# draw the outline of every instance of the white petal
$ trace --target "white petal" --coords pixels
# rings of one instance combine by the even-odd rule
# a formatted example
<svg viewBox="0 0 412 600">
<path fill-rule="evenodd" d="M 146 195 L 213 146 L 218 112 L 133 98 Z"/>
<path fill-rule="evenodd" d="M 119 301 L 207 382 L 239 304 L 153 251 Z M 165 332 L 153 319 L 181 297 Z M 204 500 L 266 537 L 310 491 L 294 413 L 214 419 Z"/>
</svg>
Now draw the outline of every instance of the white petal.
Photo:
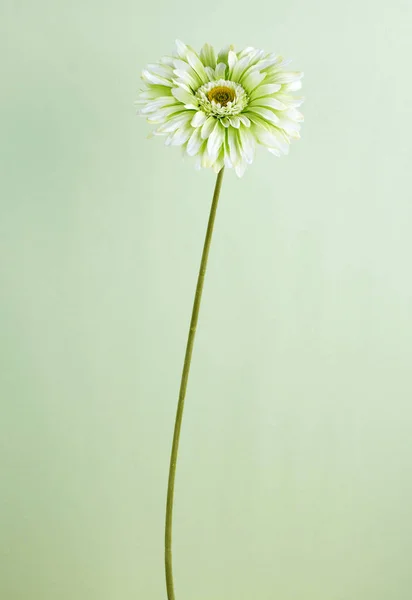
<svg viewBox="0 0 412 600">
<path fill-rule="evenodd" d="M 152 101 L 147 103 L 140 111 L 142 115 L 156 112 L 159 109 L 163 107 L 173 105 L 177 105 L 176 99 L 171 96 L 166 97 L 160 97 Z"/>
<path fill-rule="evenodd" d="M 176 146 L 178 146 L 182 145 L 191 137 L 193 130 L 190 126 L 188 126 L 177 129 L 173 135 L 171 142 L 171 145 Z"/>
<path fill-rule="evenodd" d="M 255 51 L 255 48 L 253 47 L 246 47 L 238 54 L 238 58 L 241 59 L 245 56 L 249 55 Z"/>
<path fill-rule="evenodd" d="M 212 46 L 206 43 L 205 43 L 200 52 L 200 58 L 205 67 L 210 67 L 214 69 L 216 66 L 216 59 L 215 52 Z"/>
<path fill-rule="evenodd" d="M 217 58 L 217 63 L 223 63 L 228 64 L 228 55 L 231 50 L 234 50 L 234 47 L 235 46 L 231 45 L 226 47 L 221 50 L 220 51 Z"/>
<path fill-rule="evenodd" d="M 274 155 L 278 157 L 282 156 L 281 155 L 281 152 L 277 149 L 273 148 L 267 148 L 268 151 Z"/>
<path fill-rule="evenodd" d="M 173 76 L 173 68 L 170 67 L 166 65 L 156 64 L 149 64 L 146 66 L 146 70 L 150 72 L 152 74 L 157 75 L 166 79 L 171 80 Z"/>
<path fill-rule="evenodd" d="M 175 114 L 175 113 L 180 114 L 182 113 L 182 105 L 175 105 L 177 106 L 166 107 L 159 109 L 158 112 L 149 114 L 147 118 L 149 123 L 165 123 L 170 120 L 171 116 Z M 190 111 L 185 111 L 184 115 L 190 115 Z"/>
<path fill-rule="evenodd" d="M 250 67 L 252 67 L 258 63 L 264 56 L 264 51 L 262 50 L 252 48 L 246 55 L 242 51 L 238 56 L 239 59 L 243 59 L 245 55 L 246 56 L 248 57 Z"/>
<path fill-rule="evenodd" d="M 194 93 L 191 87 L 182 81 L 178 79 L 175 79 L 174 81 L 176 86 L 181 88 L 189 93 L 189 94 L 193 95 Z M 172 91 L 170 90 L 169 90 L 170 92 Z"/>
<path fill-rule="evenodd" d="M 202 126 L 205 122 L 207 118 L 206 114 L 202 111 L 197 111 L 194 116 L 191 122 L 192 127 L 198 127 Z"/>
<path fill-rule="evenodd" d="M 227 130 L 228 138 L 228 142 L 231 162 L 235 167 L 241 159 L 240 155 L 237 130 L 233 129 L 232 127 Z"/>
<path fill-rule="evenodd" d="M 279 71 L 279 72 L 272 76 L 273 82 L 285 84 L 293 83 L 299 80 L 303 77 L 303 72 L 289 72 Z"/>
<path fill-rule="evenodd" d="M 194 82 L 196 82 L 196 85 L 199 86 L 202 84 L 202 80 L 198 75 L 195 69 L 185 60 L 175 59 L 174 62 L 174 68 L 173 72 L 176 76 L 177 73 L 187 73 Z"/>
<path fill-rule="evenodd" d="M 228 168 L 233 168 L 233 166 L 230 157 L 230 151 L 228 139 L 228 131 L 227 129 L 225 133 L 224 150 L 224 165 Z"/>
<path fill-rule="evenodd" d="M 209 157 L 213 160 L 217 158 L 225 136 L 225 131 L 218 120 L 216 120 L 216 124 L 213 130 L 208 139 L 207 145 L 207 149 Z"/>
<path fill-rule="evenodd" d="M 187 54 L 187 53 L 189 50 L 188 46 L 186 45 L 181 41 L 177 39 L 175 42 L 178 54 L 181 58 L 185 59 Z"/>
<path fill-rule="evenodd" d="M 259 143 L 267 147 L 278 148 L 282 153 L 287 154 L 289 150 L 289 141 L 285 133 L 277 127 L 273 126 L 261 121 L 258 117 L 253 117 L 253 132 Z"/>
<path fill-rule="evenodd" d="M 238 60 L 236 53 L 232 50 L 230 50 L 228 54 L 228 60 L 229 72 L 229 76 L 230 78 L 234 67 Z"/>
<path fill-rule="evenodd" d="M 249 94 L 266 78 L 266 74 L 255 70 L 245 77 L 242 81 L 242 85 Z"/>
<path fill-rule="evenodd" d="M 175 80 L 176 83 L 171 83 L 171 87 L 178 84 L 181 88 L 180 83 L 183 83 L 193 90 L 196 90 L 201 84 L 201 82 L 192 68 L 190 71 L 185 71 L 178 69 L 174 69 L 174 73 L 177 78 L 177 81 Z"/>
<path fill-rule="evenodd" d="M 286 105 L 290 107 L 299 107 L 304 102 L 305 98 L 303 97 L 294 97 L 290 95 L 281 93 L 277 94 L 277 98 Z"/>
<path fill-rule="evenodd" d="M 277 139 L 278 143 L 278 147 L 281 151 L 284 154 L 288 154 L 289 152 L 290 141 L 284 133 L 284 132 L 277 128 L 278 127 L 273 127 L 271 130 L 273 134 Z"/>
<path fill-rule="evenodd" d="M 267 97 L 261 98 L 256 99 L 249 103 L 249 107 L 260 106 L 273 108 L 277 110 L 285 110 L 287 107 L 281 102 L 278 99 L 268 96 Z"/>
<path fill-rule="evenodd" d="M 279 122 L 277 126 L 278 127 L 284 130 L 290 135 L 297 133 L 300 131 L 300 125 L 299 123 L 292 120 L 286 118 L 281 115 L 280 116 Z"/>
<path fill-rule="evenodd" d="M 249 66 L 243 73 L 239 78 L 239 82 L 242 83 L 242 81 L 252 73 L 259 71 L 258 63 L 261 58 L 263 57 L 264 53 L 263 51 L 257 50 L 249 56 Z"/>
<path fill-rule="evenodd" d="M 158 134 L 170 133 L 183 126 L 189 123 L 191 116 L 190 112 L 181 112 L 173 116 L 164 123 L 160 125 L 157 129 L 155 133 Z"/>
<path fill-rule="evenodd" d="M 292 107 L 283 113 L 286 117 L 297 122 L 303 122 L 304 118 L 303 114 L 294 108 Z"/>
<path fill-rule="evenodd" d="M 155 84 L 161 85 L 169 87 L 173 87 L 173 82 L 163 77 L 153 74 L 146 70 L 145 69 L 142 73 L 142 79 L 150 83 Z"/>
<path fill-rule="evenodd" d="M 200 129 L 196 128 L 188 141 L 187 148 L 187 153 L 191 156 L 192 156 L 196 155 L 200 148 L 203 142 L 203 141 L 200 135 Z"/>
<path fill-rule="evenodd" d="M 189 52 L 187 55 L 187 60 L 192 67 L 195 71 L 200 79 L 202 83 L 207 83 L 208 79 L 204 66 L 198 56 L 195 52 Z"/>
<path fill-rule="evenodd" d="M 216 118 L 214 117 L 209 117 L 205 122 L 202 127 L 201 131 L 201 135 L 202 139 L 207 139 L 213 130 L 215 126 L 216 122 Z"/>
<path fill-rule="evenodd" d="M 223 63 L 219 63 L 216 68 L 215 71 L 215 75 L 216 79 L 223 79 L 225 78 L 227 65 Z"/>
<path fill-rule="evenodd" d="M 249 109 L 249 113 L 254 114 L 256 114 L 260 116 L 271 123 L 276 125 L 279 121 L 279 117 L 272 111 L 266 108 L 262 107 L 252 107 Z"/>
<path fill-rule="evenodd" d="M 210 81 L 214 81 L 215 79 L 215 69 L 209 66 L 206 66 L 205 69 L 206 74 L 207 74 L 209 82 Z"/>
<path fill-rule="evenodd" d="M 240 178 L 243 176 L 247 167 L 247 163 L 244 161 L 242 161 L 235 165 L 235 169 L 236 175 Z"/>
<path fill-rule="evenodd" d="M 178 100 L 184 104 L 189 104 L 194 102 L 195 100 L 195 96 L 184 90 L 184 89 L 180 87 L 176 87 L 171 90 L 174 97 Z"/>
<path fill-rule="evenodd" d="M 254 158 L 255 150 L 255 139 L 253 135 L 250 130 L 243 127 L 241 127 L 239 131 L 239 136 L 242 153 L 246 161 L 251 164 Z"/>
<path fill-rule="evenodd" d="M 235 128 L 239 129 L 240 125 L 240 120 L 238 116 L 230 116 L 229 118 L 231 125 Z"/>
<path fill-rule="evenodd" d="M 160 63 L 166 65 L 173 67 L 174 63 L 174 58 L 176 57 L 170 56 L 164 56 L 160 59 Z"/>
<path fill-rule="evenodd" d="M 248 56 L 245 56 L 236 63 L 233 69 L 232 73 L 230 77 L 231 81 L 238 82 L 243 75 L 245 71 L 250 65 L 250 60 Z"/>
<path fill-rule="evenodd" d="M 213 170 L 217 173 L 223 168 L 224 164 L 224 148 L 222 147 L 221 151 L 217 159 L 216 160 L 213 165 Z"/>
<path fill-rule="evenodd" d="M 282 91 L 289 92 L 287 91 L 292 91 L 292 92 L 300 90 L 302 87 L 302 82 L 299 80 L 292 83 L 285 84 L 282 88 Z"/>
<path fill-rule="evenodd" d="M 192 66 L 188 63 L 186 59 L 182 60 L 184 59 L 175 58 L 174 61 L 174 69 L 177 70 L 181 70 L 181 71 L 194 73 Z"/>
<path fill-rule="evenodd" d="M 231 124 L 230 119 L 227 117 L 225 117 L 220 120 L 220 121 L 222 125 L 226 128 L 228 128 Z"/>
<path fill-rule="evenodd" d="M 266 69 L 271 66 L 276 65 L 278 66 L 282 61 L 283 57 L 279 55 L 273 54 L 269 54 L 260 61 L 258 62 L 258 66 L 260 70 L 262 70 Z"/>
<path fill-rule="evenodd" d="M 277 92 L 281 89 L 281 84 L 265 84 L 267 85 L 262 85 L 257 87 L 253 92 L 250 97 L 251 100 L 271 95 Z"/>
<path fill-rule="evenodd" d="M 251 120 L 253 121 L 252 132 L 258 142 L 262 145 L 268 147 L 278 147 L 278 141 L 274 134 L 271 131 L 268 126 L 262 124 L 259 118 L 251 115 Z"/>
<path fill-rule="evenodd" d="M 138 100 L 152 100 L 161 97 L 171 96 L 171 91 L 170 87 L 163 86 L 157 85 L 150 85 L 150 87 L 139 93 Z"/>
<path fill-rule="evenodd" d="M 204 144 L 201 149 L 200 152 L 201 156 L 202 156 L 201 160 L 201 164 L 203 168 L 208 168 L 212 167 L 214 160 L 210 158 L 206 150 L 205 145 L 207 144 Z"/>
<path fill-rule="evenodd" d="M 245 115 L 240 113 L 239 118 L 242 124 L 246 126 L 246 127 L 250 127 L 251 124 L 249 118 Z"/>
</svg>

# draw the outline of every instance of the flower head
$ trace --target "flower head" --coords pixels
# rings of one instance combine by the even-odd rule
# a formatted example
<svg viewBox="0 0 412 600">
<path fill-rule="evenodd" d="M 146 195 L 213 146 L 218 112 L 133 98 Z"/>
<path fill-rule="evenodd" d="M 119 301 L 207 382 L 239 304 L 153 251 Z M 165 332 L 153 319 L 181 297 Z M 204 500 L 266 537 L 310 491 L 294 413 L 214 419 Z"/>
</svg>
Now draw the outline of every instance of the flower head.
<svg viewBox="0 0 412 600">
<path fill-rule="evenodd" d="M 275 155 L 287 154 L 291 140 L 299 138 L 300 123 L 304 118 L 297 108 L 303 103 L 303 98 L 294 96 L 293 92 L 300 90 L 303 73 L 285 70 L 285 66 L 290 63 L 280 56 L 249 47 L 236 54 L 232 45 L 223 49 L 216 55 L 210 44 L 205 44 L 199 53 L 177 40 L 175 55 L 161 58 L 157 64 L 149 64 L 141 75 L 146 87 L 140 94 L 137 102 L 141 105 L 139 114 L 146 117 L 149 123 L 156 124 L 155 135 L 166 135 L 166 145 L 182 146 L 187 154 L 196 157 L 197 167 L 213 168 L 217 172 L 224 166 L 235 169 L 238 176 L 242 176 L 248 164 L 253 162 L 256 145 L 262 145 Z"/>
</svg>

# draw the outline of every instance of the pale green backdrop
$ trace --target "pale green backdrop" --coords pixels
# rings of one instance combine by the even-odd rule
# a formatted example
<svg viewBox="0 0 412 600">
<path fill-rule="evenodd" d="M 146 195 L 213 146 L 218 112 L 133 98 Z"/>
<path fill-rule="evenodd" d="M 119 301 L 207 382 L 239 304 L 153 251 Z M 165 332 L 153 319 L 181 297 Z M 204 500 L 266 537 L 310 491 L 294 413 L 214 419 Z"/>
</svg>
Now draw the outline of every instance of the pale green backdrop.
<svg viewBox="0 0 412 600">
<path fill-rule="evenodd" d="M 410 69 L 412 4 L 408 2 L 306 0 L 217 3 L 54 1 L 2 1 L 1 8 L 1 338 L 1 459 L 0 596 L 2 600 L 165 600 L 162 545 L 166 480 L 173 421 L 190 311 L 214 179 L 212 172 L 198 172 L 159 139 L 146 140 L 150 127 L 134 115 L 141 68 L 170 51 L 177 36 L 192 45 L 254 45 L 292 57 L 296 68 L 304 70 L 305 116 L 302 139 L 287 158 L 277 159 L 263 151 L 242 180 L 227 171 L 218 212 L 188 394 L 177 483 L 175 565 L 177 600 L 406 600 L 411 597 L 412 518 L 411 379 L 412 322 L 411 85 Z"/>
</svg>

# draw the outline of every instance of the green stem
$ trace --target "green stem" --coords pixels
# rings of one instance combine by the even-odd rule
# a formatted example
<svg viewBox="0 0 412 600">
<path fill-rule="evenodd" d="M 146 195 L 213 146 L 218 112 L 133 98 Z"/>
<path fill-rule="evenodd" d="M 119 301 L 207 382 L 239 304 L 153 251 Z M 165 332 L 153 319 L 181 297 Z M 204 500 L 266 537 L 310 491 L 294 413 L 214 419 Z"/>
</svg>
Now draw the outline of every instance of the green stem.
<svg viewBox="0 0 412 600">
<path fill-rule="evenodd" d="M 168 484 L 165 529 L 165 567 L 167 594 L 168 600 L 175 600 L 173 577 L 172 558 L 172 530 L 175 477 L 180 435 L 186 391 L 199 312 L 209 252 L 212 236 L 217 206 L 220 194 L 224 170 L 222 167 L 217 176 L 201 260 L 194 301 L 190 325 L 181 380 L 177 410 L 176 414 L 172 447 L 170 462 Z"/>
</svg>

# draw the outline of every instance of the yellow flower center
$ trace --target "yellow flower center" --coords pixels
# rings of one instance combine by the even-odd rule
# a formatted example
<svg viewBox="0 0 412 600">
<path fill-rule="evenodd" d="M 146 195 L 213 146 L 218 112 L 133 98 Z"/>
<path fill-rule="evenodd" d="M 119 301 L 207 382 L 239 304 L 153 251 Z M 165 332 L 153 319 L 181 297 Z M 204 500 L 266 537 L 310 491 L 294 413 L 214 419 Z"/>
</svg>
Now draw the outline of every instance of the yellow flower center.
<svg viewBox="0 0 412 600">
<path fill-rule="evenodd" d="M 214 101 L 222 106 L 227 106 L 228 102 L 232 102 L 235 98 L 235 94 L 234 90 L 228 87 L 224 86 L 218 86 L 207 92 L 207 96 L 210 102 Z"/>
</svg>

